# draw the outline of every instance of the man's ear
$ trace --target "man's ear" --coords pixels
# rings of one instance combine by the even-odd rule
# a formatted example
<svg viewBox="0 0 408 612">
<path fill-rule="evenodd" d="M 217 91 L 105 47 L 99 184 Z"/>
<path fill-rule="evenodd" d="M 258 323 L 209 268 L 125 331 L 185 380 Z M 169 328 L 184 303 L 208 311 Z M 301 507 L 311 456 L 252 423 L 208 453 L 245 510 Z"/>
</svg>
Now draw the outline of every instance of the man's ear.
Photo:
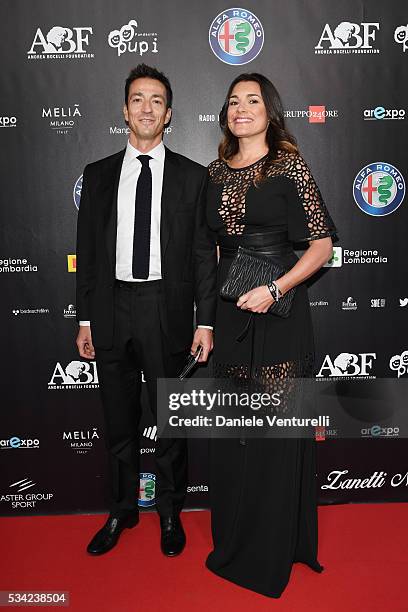
<svg viewBox="0 0 408 612">
<path fill-rule="evenodd" d="M 124 118 L 127 125 L 128 125 L 129 116 L 128 113 L 128 109 L 126 104 L 124 104 L 123 109 Z"/>
<path fill-rule="evenodd" d="M 170 108 L 168 108 L 166 112 L 165 120 L 164 125 L 165 123 L 165 126 L 169 124 L 171 119 L 172 113 L 172 109 Z"/>
</svg>

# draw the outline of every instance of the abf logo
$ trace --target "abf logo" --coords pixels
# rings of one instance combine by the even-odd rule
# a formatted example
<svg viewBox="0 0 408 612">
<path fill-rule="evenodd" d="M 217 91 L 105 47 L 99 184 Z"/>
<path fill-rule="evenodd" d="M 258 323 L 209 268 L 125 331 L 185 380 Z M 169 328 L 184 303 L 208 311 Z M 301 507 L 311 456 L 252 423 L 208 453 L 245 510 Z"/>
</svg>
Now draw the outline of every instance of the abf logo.
<svg viewBox="0 0 408 612">
<path fill-rule="evenodd" d="M 140 477 L 139 496 L 138 505 L 141 507 L 149 507 L 155 505 L 155 493 L 156 475 L 149 473 L 140 473 Z"/>
<path fill-rule="evenodd" d="M 353 187 L 353 194 L 355 201 L 360 209 L 365 213 L 371 216 L 384 216 L 393 213 L 401 204 L 405 195 L 405 182 L 403 177 L 397 168 L 390 164 L 382 162 L 367 164 L 357 175 L 354 180 Z"/>
<path fill-rule="evenodd" d="M 58 361 L 55 367 L 51 377 L 48 383 L 48 390 L 57 389 L 98 388 L 99 384 L 97 370 L 95 361 L 86 362 L 76 360 L 69 362 L 65 369 Z"/>
<path fill-rule="evenodd" d="M 362 353 L 357 355 L 348 353 L 341 353 L 332 361 L 329 355 L 326 355 L 322 365 L 316 377 L 317 378 L 321 378 L 326 377 L 330 378 L 335 377 L 360 377 L 371 378 L 369 371 L 373 367 L 373 362 L 376 358 L 376 353 Z"/>
<path fill-rule="evenodd" d="M 68 272 L 76 272 L 76 255 L 67 255 Z"/>
<path fill-rule="evenodd" d="M 345 21 L 340 23 L 332 30 L 328 24 L 325 24 L 324 28 L 318 43 L 315 47 L 315 53 L 320 54 L 345 53 L 379 53 L 379 49 L 372 49 L 372 43 L 374 42 L 376 33 L 379 29 L 379 23 L 363 23 L 359 24 Z"/>
<path fill-rule="evenodd" d="M 262 50 L 264 39 L 264 33 L 262 25 L 258 19 L 252 12 L 237 8 L 232 8 L 221 12 L 213 21 L 209 30 L 209 43 L 212 50 L 217 57 L 225 63 L 232 65 L 241 65 L 249 63 L 257 57 Z"/>
<path fill-rule="evenodd" d="M 342 247 L 338 246 L 334 246 L 331 258 L 329 260 L 323 267 L 341 267 L 342 265 Z"/>
<path fill-rule="evenodd" d="M 401 352 L 401 355 L 395 355 L 390 359 L 389 366 L 391 370 L 397 372 L 397 377 L 399 378 L 408 372 L 408 350 Z"/>
<path fill-rule="evenodd" d="M 84 47 L 89 45 L 89 35 L 94 33 L 92 27 L 75 27 L 72 29 L 66 27 L 56 26 L 52 26 L 45 36 L 40 28 L 37 29 L 30 49 L 28 52 L 28 58 L 31 59 L 40 57 L 45 59 L 47 56 L 56 57 L 64 57 L 64 56 L 77 58 L 90 57 L 94 57 L 93 54 L 89 54 L 85 52 Z"/>
</svg>

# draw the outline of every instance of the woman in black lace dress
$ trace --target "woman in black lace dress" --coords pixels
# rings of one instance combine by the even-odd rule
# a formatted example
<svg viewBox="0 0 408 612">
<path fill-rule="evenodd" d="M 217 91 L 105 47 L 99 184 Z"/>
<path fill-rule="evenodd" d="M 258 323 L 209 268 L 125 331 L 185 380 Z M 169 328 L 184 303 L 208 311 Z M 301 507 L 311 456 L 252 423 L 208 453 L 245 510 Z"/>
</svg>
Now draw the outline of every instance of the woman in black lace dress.
<svg viewBox="0 0 408 612">
<path fill-rule="evenodd" d="M 265 313 L 275 300 L 267 286 L 258 287 L 240 297 L 237 303 L 218 299 L 213 360 L 216 377 L 253 381 L 268 389 L 274 381 L 311 376 L 313 367 L 313 335 L 309 303 L 305 281 L 328 261 L 332 253 L 332 239 L 335 229 L 310 170 L 298 151 L 294 139 L 285 128 L 280 97 L 271 82 L 260 74 L 242 74 L 230 86 L 220 117 L 224 137 L 219 148 L 219 158 L 210 164 L 207 209 L 207 223 L 216 234 L 220 252 L 218 275 L 219 289 L 225 278 L 238 246 L 246 246 L 278 256 L 289 271 L 276 282 L 281 295 L 296 286 L 295 298 L 288 319 Z M 300 561 L 319 573 L 322 569 L 317 560 L 317 515 L 315 483 L 315 443 L 311 438 L 212 439 L 210 453 L 213 550 L 207 558 L 207 567 L 219 576 L 270 597 L 279 597 L 288 583 L 293 562 Z M 293 242 L 310 243 L 304 254 L 299 260 L 293 250 Z"/>
</svg>

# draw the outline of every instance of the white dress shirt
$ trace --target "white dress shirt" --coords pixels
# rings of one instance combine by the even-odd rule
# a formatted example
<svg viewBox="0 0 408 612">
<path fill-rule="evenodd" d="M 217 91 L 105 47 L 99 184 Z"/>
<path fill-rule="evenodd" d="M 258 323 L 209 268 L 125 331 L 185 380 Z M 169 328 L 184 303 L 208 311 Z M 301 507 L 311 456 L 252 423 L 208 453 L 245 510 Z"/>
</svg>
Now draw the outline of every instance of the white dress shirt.
<svg viewBox="0 0 408 612">
<path fill-rule="evenodd" d="M 134 279 L 132 275 L 133 244 L 136 188 L 142 165 L 137 157 L 143 154 L 128 142 L 122 165 L 118 191 L 117 214 L 116 270 L 116 279 L 130 282 L 135 282 L 157 280 L 161 279 L 160 221 L 161 217 L 161 202 L 165 154 L 163 141 L 147 153 L 152 159 L 148 161 L 152 175 L 152 191 L 149 274 L 148 279 Z"/>
<path fill-rule="evenodd" d="M 139 151 L 128 141 L 123 161 L 119 183 L 117 203 L 117 230 L 116 253 L 116 268 L 115 273 L 116 279 L 129 282 L 136 282 L 157 280 L 161 279 L 161 256 L 160 233 L 161 207 L 165 154 L 165 148 L 162 141 L 146 154 L 152 158 L 149 162 L 152 175 L 152 197 L 151 216 L 149 273 L 148 279 L 134 279 L 132 273 L 135 205 L 136 188 L 142 165 L 137 157 L 145 153 Z M 90 326 L 90 321 L 80 321 L 80 326 Z M 214 329 L 210 326 L 200 325 L 197 327 Z"/>
</svg>

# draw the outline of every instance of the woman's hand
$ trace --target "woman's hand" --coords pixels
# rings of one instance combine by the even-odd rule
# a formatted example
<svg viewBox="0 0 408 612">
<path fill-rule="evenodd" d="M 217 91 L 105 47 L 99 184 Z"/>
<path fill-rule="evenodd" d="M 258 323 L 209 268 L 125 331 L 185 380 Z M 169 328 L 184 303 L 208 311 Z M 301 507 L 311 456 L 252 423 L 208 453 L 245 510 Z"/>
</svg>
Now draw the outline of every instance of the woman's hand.
<svg viewBox="0 0 408 612">
<path fill-rule="evenodd" d="M 275 302 L 267 286 L 265 285 L 253 289 L 239 297 L 236 305 L 242 310 L 246 310 L 257 313 L 267 313 L 268 309 Z"/>
</svg>

